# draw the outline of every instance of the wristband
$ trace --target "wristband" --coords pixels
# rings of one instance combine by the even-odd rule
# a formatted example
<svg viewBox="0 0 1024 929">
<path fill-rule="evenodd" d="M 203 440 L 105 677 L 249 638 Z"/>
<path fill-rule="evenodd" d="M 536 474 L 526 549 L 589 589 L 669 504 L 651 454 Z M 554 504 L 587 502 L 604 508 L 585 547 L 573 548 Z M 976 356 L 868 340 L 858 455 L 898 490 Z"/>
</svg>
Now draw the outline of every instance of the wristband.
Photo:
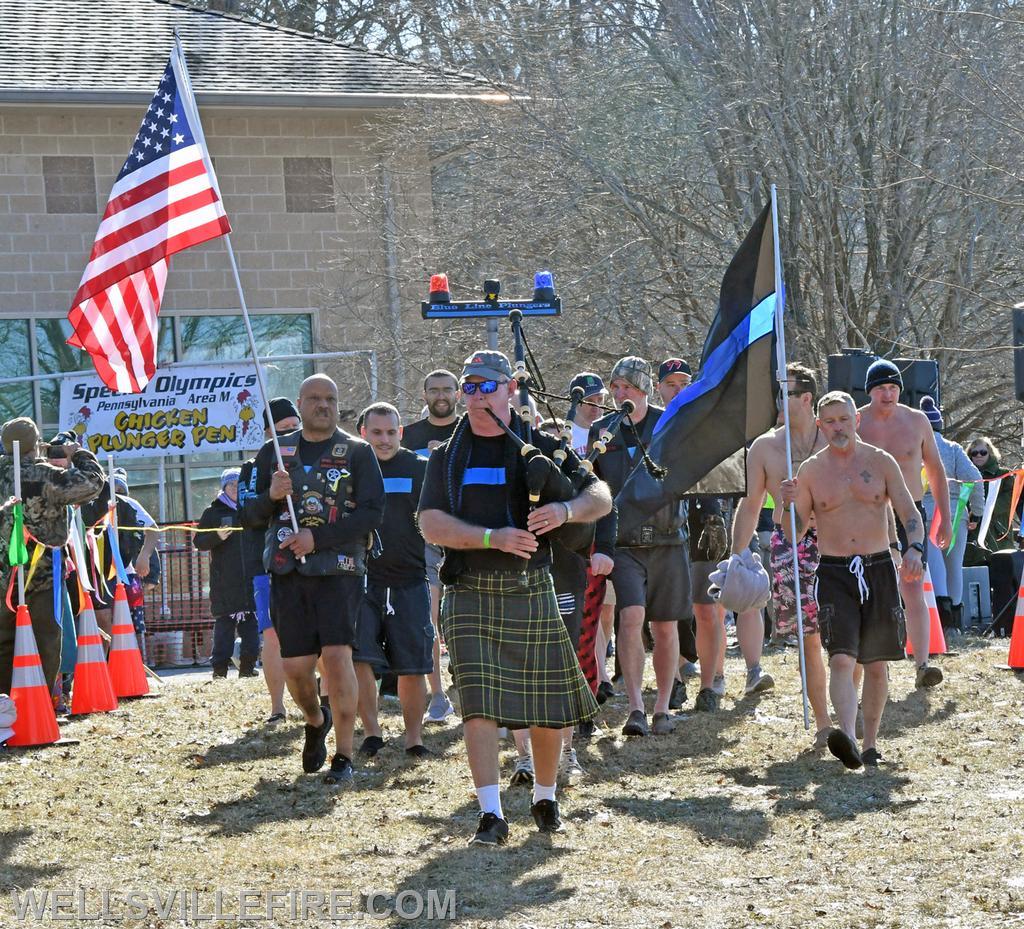
<svg viewBox="0 0 1024 929">
<path fill-rule="evenodd" d="M 491 549 L 491 536 L 493 531 L 490 527 L 484 530 L 483 541 L 483 549 Z"/>
<path fill-rule="evenodd" d="M 924 548 L 923 543 L 914 541 L 909 543 L 908 548 L 912 548 L 916 550 L 923 555 L 924 553 Z"/>
<path fill-rule="evenodd" d="M 563 506 L 566 512 L 566 518 L 565 522 L 567 523 L 571 521 L 573 517 L 573 511 L 571 507 L 570 503 L 563 501 L 561 505 Z"/>
</svg>

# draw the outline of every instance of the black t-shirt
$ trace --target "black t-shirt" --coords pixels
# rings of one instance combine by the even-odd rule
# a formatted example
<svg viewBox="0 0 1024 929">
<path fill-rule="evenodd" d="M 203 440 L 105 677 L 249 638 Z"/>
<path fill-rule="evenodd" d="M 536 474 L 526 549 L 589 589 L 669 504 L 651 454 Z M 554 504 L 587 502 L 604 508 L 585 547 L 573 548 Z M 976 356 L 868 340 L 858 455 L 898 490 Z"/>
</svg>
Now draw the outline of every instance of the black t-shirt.
<svg viewBox="0 0 1024 929">
<path fill-rule="evenodd" d="M 440 451 L 429 458 L 419 510 L 437 509 L 449 513 L 467 522 L 487 528 L 496 529 L 515 525 L 522 530 L 526 528 L 525 517 L 516 525 L 514 513 L 527 511 L 522 504 L 526 499 L 525 469 L 522 456 L 508 453 L 509 439 L 504 436 L 492 437 L 471 436 L 472 447 L 461 485 L 462 505 L 457 514 L 450 509 L 445 488 L 445 455 Z M 528 562 L 518 556 L 492 549 L 468 549 L 459 552 L 468 571 L 522 571 L 549 567 L 551 563 L 550 545 L 544 536 L 538 536 L 539 547 Z M 531 442 L 549 455 L 558 444 L 557 440 L 534 431 Z M 571 473 L 578 465 L 578 459 L 571 451 L 562 470 Z M 514 475 L 507 474 L 506 461 L 515 461 Z M 595 483 L 596 478 L 591 475 L 585 484 Z"/>
<path fill-rule="evenodd" d="M 370 581 L 383 585 L 398 585 L 424 579 L 426 575 L 423 540 L 415 519 L 427 465 L 426 460 L 407 449 L 401 449 L 391 460 L 379 462 L 383 478 L 386 497 L 384 519 L 379 532 L 383 552 L 380 556 L 369 560 L 367 570 Z"/>
<path fill-rule="evenodd" d="M 328 449 L 334 441 L 333 437 L 317 442 L 313 442 L 300 437 L 298 448 L 298 456 L 304 468 L 307 472 L 319 463 L 320 459 L 326 454 Z"/>
<path fill-rule="evenodd" d="M 435 425 L 426 418 L 408 425 L 404 430 L 401 441 L 402 446 L 425 458 L 429 458 L 433 447 L 446 441 L 452 434 L 457 424 L 457 419 L 447 425 Z"/>
</svg>

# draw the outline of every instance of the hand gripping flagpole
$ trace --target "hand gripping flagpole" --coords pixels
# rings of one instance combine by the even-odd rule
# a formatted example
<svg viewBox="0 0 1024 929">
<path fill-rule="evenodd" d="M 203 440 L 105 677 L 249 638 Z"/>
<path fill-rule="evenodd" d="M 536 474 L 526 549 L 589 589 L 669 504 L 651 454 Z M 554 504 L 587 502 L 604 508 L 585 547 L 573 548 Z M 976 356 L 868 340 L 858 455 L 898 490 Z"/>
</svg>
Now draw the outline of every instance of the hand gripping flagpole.
<svg viewBox="0 0 1024 929">
<path fill-rule="evenodd" d="M 172 56 L 172 66 L 176 74 L 193 135 L 199 145 L 209 175 L 218 197 L 222 197 L 206 144 L 186 62 L 178 33 L 174 30 L 174 52 Z M 224 239 L 242 311 L 243 319 L 255 367 L 258 386 L 268 421 L 270 414 L 270 401 L 245 299 L 235 256 L 229 233 L 225 233 Z M 277 466 L 282 472 L 285 468 L 277 435 L 271 422 L 270 430 Z M 298 534 L 299 528 L 291 495 L 285 498 L 293 532 Z M 300 555 L 300 562 L 305 563 L 305 557 Z"/>
<path fill-rule="evenodd" d="M 791 433 L 788 408 L 788 383 L 784 323 L 783 319 L 785 298 L 780 249 L 776 186 L 771 184 L 771 193 L 775 283 L 775 322 L 777 338 L 777 375 L 780 385 L 781 406 L 783 411 L 787 474 L 789 480 L 793 479 L 791 448 Z M 798 545 L 795 506 L 788 507 L 791 527 L 794 588 L 804 724 L 806 730 L 810 729 L 810 718 L 807 685 L 806 663 L 801 596 Z"/>
</svg>

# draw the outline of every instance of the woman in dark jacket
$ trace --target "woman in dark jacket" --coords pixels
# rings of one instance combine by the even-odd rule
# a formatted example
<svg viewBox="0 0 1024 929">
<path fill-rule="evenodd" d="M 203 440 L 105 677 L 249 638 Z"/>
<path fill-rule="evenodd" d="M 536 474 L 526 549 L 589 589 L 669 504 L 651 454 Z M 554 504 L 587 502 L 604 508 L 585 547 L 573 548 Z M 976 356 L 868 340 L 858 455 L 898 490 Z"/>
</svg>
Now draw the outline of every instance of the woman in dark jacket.
<svg viewBox="0 0 1024 929">
<path fill-rule="evenodd" d="M 231 530 L 240 528 L 237 499 L 239 468 L 230 468 L 223 472 L 220 479 L 221 493 L 202 514 L 198 527 L 201 531 L 194 534 L 193 541 L 196 549 L 210 551 L 210 593 L 211 611 L 215 617 L 212 662 L 213 678 L 226 677 L 233 651 L 236 629 L 241 640 L 239 677 L 257 677 L 255 666 L 259 656 L 259 637 L 251 579 L 245 569 L 242 532 Z"/>
</svg>

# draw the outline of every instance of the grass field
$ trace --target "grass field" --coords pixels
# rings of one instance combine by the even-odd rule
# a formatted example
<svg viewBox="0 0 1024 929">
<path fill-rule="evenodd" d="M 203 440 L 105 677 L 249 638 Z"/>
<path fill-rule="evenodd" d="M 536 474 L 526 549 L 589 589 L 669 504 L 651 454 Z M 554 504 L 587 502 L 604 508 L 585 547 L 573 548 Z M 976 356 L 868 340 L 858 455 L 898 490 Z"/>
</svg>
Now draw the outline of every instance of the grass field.
<svg viewBox="0 0 1024 929">
<path fill-rule="evenodd" d="M 512 833 L 504 849 L 467 848 L 477 811 L 457 723 L 428 730 L 428 743 L 440 756 L 419 766 L 407 763 L 400 745 L 398 708 L 388 704 L 383 719 L 392 739 L 377 758 L 362 764 L 353 786 L 334 791 L 300 770 L 300 720 L 269 731 L 261 725 L 268 705 L 261 680 L 166 684 L 159 698 L 126 702 L 116 713 L 72 721 L 62 728 L 79 745 L 0 755 L 0 928 L 18 926 L 14 891 L 81 891 L 84 899 L 25 925 L 203 926 L 440 925 L 449 919 L 370 919 L 360 911 L 372 890 L 378 912 L 394 904 L 413 917 L 417 893 L 454 891 L 454 922 L 463 927 L 790 927 L 996 927 L 1024 921 L 1024 682 L 1003 669 L 1007 644 L 968 639 L 941 661 L 947 682 L 929 693 L 913 690 L 911 664 L 892 667 L 891 697 L 879 742 L 889 764 L 872 773 L 846 771 L 830 756 L 813 755 L 802 726 L 795 652 L 770 653 L 764 661 L 778 688 L 759 700 L 741 700 L 742 662 L 729 658 L 730 692 L 717 715 L 687 713 L 671 736 L 626 742 L 617 734 L 627 710 L 621 699 L 602 708 L 603 737 L 579 747 L 587 779 L 559 794 L 568 832 L 549 838 L 534 831 L 526 789 L 503 794 Z M 266 919 L 268 892 L 336 892 L 336 919 L 283 909 Z M 224 891 L 224 911 L 237 915 L 241 890 L 262 890 L 250 903 L 263 918 L 213 920 L 214 890 Z M 126 894 L 133 890 L 176 908 L 168 916 L 128 917 Z M 97 917 L 103 890 L 110 891 L 109 918 Z M 196 892 L 182 913 L 176 892 Z M 503 754 L 506 778 L 514 755 L 510 742 Z"/>
</svg>

